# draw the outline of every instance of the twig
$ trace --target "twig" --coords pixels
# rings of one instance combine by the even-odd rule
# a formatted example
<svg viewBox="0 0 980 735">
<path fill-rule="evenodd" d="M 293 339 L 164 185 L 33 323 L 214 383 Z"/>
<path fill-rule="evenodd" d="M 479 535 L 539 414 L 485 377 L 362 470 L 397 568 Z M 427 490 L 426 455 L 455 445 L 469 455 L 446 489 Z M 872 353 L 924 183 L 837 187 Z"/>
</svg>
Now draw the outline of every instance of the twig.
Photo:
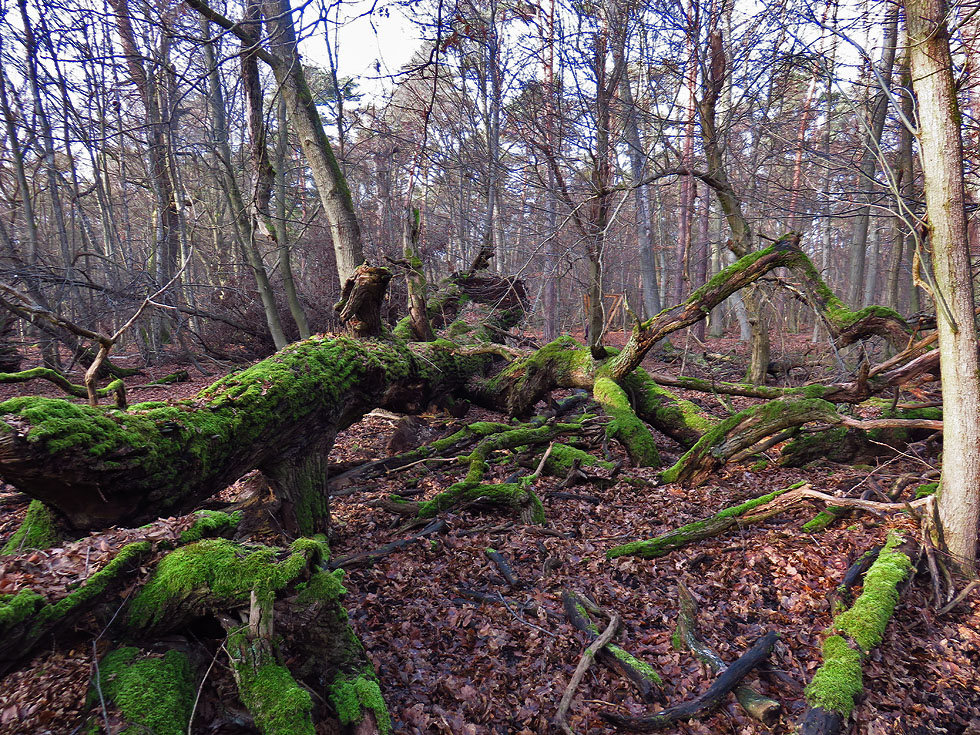
<svg viewBox="0 0 980 735">
<path fill-rule="evenodd" d="M 966 586 L 953 600 L 938 611 L 938 615 L 944 615 L 958 605 L 975 589 L 980 585 L 980 580 L 975 579 Z"/>
<path fill-rule="evenodd" d="M 497 597 L 516 620 L 549 636 L 553 637 L 557 637 L 556 634 L 541 627 L 519 616 L 510 606 L 502 594 L 498 592 Z"/>
<path fill-rule="evenodd" d="M 208 677 L 221 651 L 226 649 L 223 642 L 216 651 L 211 663 L 206 671 L 198 688 L 189 718 L 187 729 L 187 735 L 192 735 L 192 725 L 202 691 Z"/>
<path fill-rule="evenodd" d="M 570 681 L 564 692 L 553 722 L 567 735 L 575 735 L 574 732 L 566 722 L 567 713 L 575 693 L 598 651 L 608 644 L 618 629 L 620 622 L 619 614 L 613 612 L 610 617 L 610 622 L 603 632 L 584 652 Z"/>
</svg>

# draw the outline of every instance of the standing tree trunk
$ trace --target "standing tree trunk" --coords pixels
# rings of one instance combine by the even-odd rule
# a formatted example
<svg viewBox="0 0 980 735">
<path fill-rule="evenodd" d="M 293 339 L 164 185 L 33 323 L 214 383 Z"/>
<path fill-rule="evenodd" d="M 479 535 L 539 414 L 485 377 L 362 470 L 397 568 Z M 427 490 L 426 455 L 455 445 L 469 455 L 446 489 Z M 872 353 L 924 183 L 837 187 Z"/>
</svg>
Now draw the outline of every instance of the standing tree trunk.
<svg viewBox="0 0 980 735">
<path fill-rule="evenodd" d="M 965 203 L 961 131 L 947 24 L 948 8 L 946 0 L 905 0 L 912 82 L 919 103 L 919 140 L 932 248 L 944 415 L 944 444 L 939 512 L 945 545 L 961 573 L 974 577 L 980 510 L 980 462 L 976 462 L 980 445 L 980 376 L 978 372 L 977 339 Z"/>
<path fill-rule="evenodd" d="M 859 187 L 867 190 L 864 200 L 870 202 L 873 196 L 874 176 L 880 156 L 880 146 L 888 104 L 888 91 L 881 88 L 871 101 L 871 114 L 864 137 L 859 179 Z M 866 251 L 871 205 L 863 204 L 856 222 L 849 258 L 849 275 L 846 304 L 856 305 L 860 300 L 864 286 L 867 255 Z M 887 11 L 880 69 L 880 84 L 890 86 L 897 42 L 898 9 L 896 4 Z"/>
</svg>

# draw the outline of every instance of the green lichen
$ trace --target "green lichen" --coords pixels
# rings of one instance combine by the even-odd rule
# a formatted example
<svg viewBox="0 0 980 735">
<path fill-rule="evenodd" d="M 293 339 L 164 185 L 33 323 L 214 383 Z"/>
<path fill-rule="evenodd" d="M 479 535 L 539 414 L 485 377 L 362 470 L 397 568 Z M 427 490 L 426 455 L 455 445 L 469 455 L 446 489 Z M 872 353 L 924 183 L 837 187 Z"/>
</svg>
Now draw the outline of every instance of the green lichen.
<svg viewBox="0 0 980 735">
<path fill-rule="evenodd" d="M 62 540 L 57 528 L 57 522 L 52 512 L 39 500 L 31 500 L 26 516 L 18 529 L 0 551 L 0 555 L 16 554 L 26 549 L 46 549 L 56 545 Z"/>
<path fill-rule="evenodd" d="M 658 467 L 662 463 L 652 434 L 649 429 L 637 416 L 630 404 L 629 398 L 623 388 L 610 378 L 598 376 L 593 384 L 593 397 L 611 419 L 606 426 L 606 436 L 615 439 L 624 445 L 635 465 L 643 467 Z"/>
<path fill-rule="evenodd" d="M 140 591 L 130 605 L 130 623 L 138 627 L 155 624 L 164 616 L 169 605 L 189 596 L 196 590 L 206 589 L 214 599 L 232 604 L 248 601 L 252 589 L 263 595 L 270 595 L 285 587 L 323 557 L 324 543 L 314 539 L 300 539 L 293 543 L 291 552 L 287 558 L 280 560 L 281 552 L 273 548 L 260 546 L 248 547 L 235 544 L 225 539 L 207 539 L 180 548 L 170 553 L 159 563 L 151 579 Z"/>
<path fill-rule="evenodd" d="M 848 636 L 865 652 L 879 645 L 899 597 L 897 587 L 909 574 L 912 564 L 908 556 L 896 549 L 904 540 L 896 533 L 892 533 L 877 559 L 866 574 L 862 593 L 851 608 L 836 617 L 832 626 L 835 631 Z"/>
<path fill-rule="evenodd" d="M 198 518 L 191 527 L 180 534 L 179 541 L 182 545 L 192 543 L 207 537 L 229 535 L 236 529 L 242 518 L 242 511 L 236 511 L 230 514 L 219 511 L 202 510 L 196 513 Z"/>
<path fill-rule="evenodd" d="M 392 732 L 391 720 L 379 685 L 373 671 L 366 667 L 357 675 L 353 677 L 339 673 L 330 687 L 328 697 L 337 714 L 339 720 L 342 725 L 355 725 L 362 721 L 367 711 L 372 712 L 378 725 L 378 731 L 383 735 L 387 735 Z"/>
<path fill-rule="evenodd" d="M 863 685 L 861 654 L 849 646 L 844 638 L 834 634 L 825 640 L 822 647 L 823 663 L 805 690 L 806 702 L 812 707 L 817 707 L 839 714 L 846 719 L 851 713 L 854 706 L 854 698 L 862 691 Z"/>
<path fill-rule="evenodd" d="M 124 734 L 146 733 L 150 735 L 184 735 L 187 730 L 193 704 L 194 691 L 189 664 L 185 654 L 172 650 L 161 657 L 141 655 L 136 648 L 129 647 L 115 650 L 106 655 L 100 663 L 95 685 L 105 699 L 114 703 L 126 720 L 134 726 L 125 730 Z M 94 691 L 89 698 L 94 699 L 99 695 Z"/>
</svg>

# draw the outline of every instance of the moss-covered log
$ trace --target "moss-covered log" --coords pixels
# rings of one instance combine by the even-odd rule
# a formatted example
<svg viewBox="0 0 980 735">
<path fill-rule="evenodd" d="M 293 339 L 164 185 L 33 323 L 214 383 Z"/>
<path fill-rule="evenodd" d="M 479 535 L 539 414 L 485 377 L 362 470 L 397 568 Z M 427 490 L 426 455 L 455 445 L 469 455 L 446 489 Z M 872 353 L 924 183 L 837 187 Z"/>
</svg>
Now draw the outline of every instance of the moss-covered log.
<svg viewBox="0 0 980 735">
<path fill-rule="evenodd" d="M 855 706 L 855 699 L 863 689 L 862 661 L 881 641 L 899 597 L 899 586 L 909 575 L 913 566 L 907 550 L 903 548 L 904 540 L 898 533 L 892 533 L 865 577 L 863 591 L 852 607 L 836 616 L 822 647 L 823 662 L 806 689 L 807 710 L 802 719 L 799 728 L 800 735 L 833 735 L 839 732 Z"/>
<path fill-rule="evenodd" d="M 61 513 L 71 529 L 91 529 L 115 524 L 136 525 L 169 514 L 182 514 L 255 467 L 269 473 L 290 512 L 281 519 L 292 533 L 310 533 L 326 528 L 325 504 L 310 465 L 312 452 L 322 457 L 338 432 L 378 405 L 409 412 L 421 410 L 435 394 L 461 387 L 484 363 L 485 358 L 456 355 L 449 342 L 406 344 L 398 342 L 315 337 L 295 344 L 245 370 L 231 374 L 186 401 L 138 404 L 125 411 L 78 405 L 61 400 L 32 397 L 11 399 L 0 405 L 0 473 L 6 481 Z"/>
<path fill-rule="evenodd" d="M 832 424 L 839 423 L 841 419 L 832 403 L 816 398 L 781 399 L 748 408 L 724 420 L 707 433 L 671 467 L 663 472 L 661 478 L 663 482 L 675 482 L 690 486 L 700 485 L 715 470 L 736 455 L 750 449 L 763 440 L 786 429 L 817 421 Z"/>
<path fill-rule="evenodd" d="M 638 556 L 642 558 L 657 558 L 695 542 L 716 536 L 737 525 L 742 526 L 761 521 L 784 509 L 788 504 L 785 497 L 776 507 L 769 505 L 791 491 L 808 487 L 801 482 L 786 488 L 758 497 L 736 506 L 729 507 L 706 519 L 685 525 L 653 539 L 632 542 L 609 549 L 606 553 L 608 560 L 624 556 Z"/>
<path fill-rule="evenodd" d="M 654 439 L 649 429 L 640 419 L 630 404 L 629 397 L 622 387 L 610 378 L 601 376 L 595 379 L 593 390 L 593 397 L 610 419 L 606 429 L 607 436 L 620 442 L 626 449 L 634 465 L 644 467 L 657 467 L 661 465 L 660 458 Z"/>
</svg>

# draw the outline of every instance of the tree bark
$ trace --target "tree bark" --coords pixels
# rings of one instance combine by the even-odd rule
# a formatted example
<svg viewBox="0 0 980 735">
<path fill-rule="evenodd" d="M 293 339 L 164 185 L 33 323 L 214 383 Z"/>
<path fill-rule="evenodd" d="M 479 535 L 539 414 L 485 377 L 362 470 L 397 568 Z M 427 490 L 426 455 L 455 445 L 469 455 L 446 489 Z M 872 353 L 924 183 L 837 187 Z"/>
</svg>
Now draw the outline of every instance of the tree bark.
<svg viewBox="0 0 980 735">
<path fill-rule="evenodd" d="M 945 544 L 960 572 L 974 577 L 980 505 L 980 464 L 975 460 L 980 446 L 980 375 L 976 348 L 977 332 L 974 316 L 974 298 L 964 194 L 962 144 L 947 18 L 949 9 L 946 0 L 906 0 L 912 82 L 919 101 L 919 138 L 933 258 L 943 400 L 946 420 L 939 511 Z"/>
</svg>

